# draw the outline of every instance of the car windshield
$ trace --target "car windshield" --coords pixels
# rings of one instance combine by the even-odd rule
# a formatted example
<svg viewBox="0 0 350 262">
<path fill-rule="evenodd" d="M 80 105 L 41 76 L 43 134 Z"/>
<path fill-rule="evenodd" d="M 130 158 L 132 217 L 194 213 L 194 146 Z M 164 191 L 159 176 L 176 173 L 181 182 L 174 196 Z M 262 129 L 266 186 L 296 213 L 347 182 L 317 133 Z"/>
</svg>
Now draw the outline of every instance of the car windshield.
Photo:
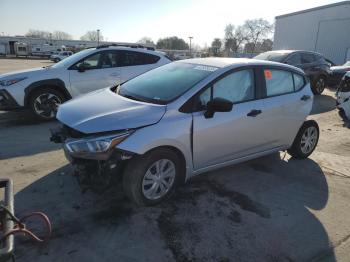
<svg viewBox="0 0 350 262">
<path fill-rule="evenodd" d="M 52 68 L 61 68 L 69 66 L 80 60 L 86 56 L 91 53 L 91 49 L 86 49 L 79 52 L 64 59 L 52 66 Z"/>
<path fill-rule="evenodd" d="M 160 104 L 165 104 L 180 96 L 200 81 L 208 76 L 218 68 L 214 67 L 180 62 L 181 63 L 175 62 L 160 67 L 145 73 L 121 85 L 117 91 L 119 95 L 142 101 Z"/>
<path fill-rule="evenodd" d="M 260 54 L 254 57 L 254 59 L 263 60 L 265 60 L 277 62 L 282 62 L 286 57 L 289 53 L 273 52 L 266 52 L 261 54 Z"/>
</svg>

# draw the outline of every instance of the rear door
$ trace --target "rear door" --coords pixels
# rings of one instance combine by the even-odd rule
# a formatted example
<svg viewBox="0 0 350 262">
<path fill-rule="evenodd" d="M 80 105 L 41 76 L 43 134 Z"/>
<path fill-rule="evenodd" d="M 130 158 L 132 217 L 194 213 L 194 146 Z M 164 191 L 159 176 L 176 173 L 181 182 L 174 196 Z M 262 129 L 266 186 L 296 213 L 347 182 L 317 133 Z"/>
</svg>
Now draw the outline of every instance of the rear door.
<svg viewBox="0 0 350 262">
<path fill-rule="evenodd" d="M 269 141 L 274 148 L 281 147 L 287 147 L 292 143 L 300 127 L 310 112 L 312 107 L 312 100 L 313 96 L 309 84 L 303 75 L 275 67 L 265 67 L 261 69 L 265 80 L 265 92 L 263 102 L 264 121 L 270 128 L 270 132 L 265 132 L 266 140 Z"/>
<path fill-rule="evenodd" d="M 118 65 L 120 66 L 121 74 L 121 81 L 122 83 L 139 75 L 157 67 L 159 67 L 157 63 L 161 57 L 155 55 L 136 51 L 120 50 L 118 53 Z"/>
<path fill-rule="evenodd" d="M 197 109 L 193 114 L 193 157 L 194 167 L 196 170 L 213 165 L 218 164 L 265 150 L 270 147 L 263 134 L 269 128 L 264 119 L 263 105 L 262 101 L 257 99 L 258 94 L 256 84 L 260 82 L 255 78 L 255 71 L 252 67 L 248 69 L 244 69 L 227 74 L 202 91 L 198 96 L 196 105 Z M 211 99 L 217 97 L 223 98 L 232 101 L 234 104 L 231 112 L 216 112 L 212 118 L 205 118 L 204 114 L 207 102 Z"/>
</svg>

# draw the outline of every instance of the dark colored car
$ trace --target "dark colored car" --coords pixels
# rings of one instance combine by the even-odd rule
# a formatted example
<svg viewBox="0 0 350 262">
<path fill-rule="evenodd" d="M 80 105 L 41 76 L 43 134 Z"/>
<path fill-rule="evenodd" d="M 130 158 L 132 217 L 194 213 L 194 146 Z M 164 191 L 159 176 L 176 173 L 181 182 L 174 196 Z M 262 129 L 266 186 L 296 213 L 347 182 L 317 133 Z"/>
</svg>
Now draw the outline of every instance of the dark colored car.
<svg viewBox="0 0 350 262">
<path fill-rule="evenodd" d="M 328 83 L 329 86 L 333 87 L 337 87 L 339 84 L 344 75 L 348 72 L 350 72 L 350 61 L 347 61 L 346 63 L 340 66 L 333 66 L 330 68 L 331 72 L 330 76 L 327 83 Z"/>
<path fill-rule="evenodd" d="M 274 51 L 271 51 L 260 54 L 254 57 L 254 59 L 266 60 L 278 62 L 288 64 L 302 69 L 309 78 L 311 83 L 311 87 L 314 94 L 321 94 L 324 90 L 326 86 L 327 80 L 331 72 L 330 69 L 330 64 L 326 60 L 321 54 L 315 52 L 295 50 L 278 50 Z"/>
</svg>

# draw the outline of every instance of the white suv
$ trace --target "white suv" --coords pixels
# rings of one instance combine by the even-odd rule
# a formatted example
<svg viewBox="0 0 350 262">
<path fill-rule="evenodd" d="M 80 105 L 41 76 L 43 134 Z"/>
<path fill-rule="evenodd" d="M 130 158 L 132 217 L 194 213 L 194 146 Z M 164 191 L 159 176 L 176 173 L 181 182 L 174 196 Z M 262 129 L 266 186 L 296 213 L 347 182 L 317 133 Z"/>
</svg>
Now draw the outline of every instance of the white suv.
<svg viewBox="0 0 350 262">
<path fill-rule="evenodd" d="M 69 99 L 98 89 L 123 83 L 132 78 L 145 72 L 171 62 L 171 61 L 164 53 L 155 51 L 149 48 L 138 46 L 103 46 L 86 49 L 75 54 L 67 58 L 52 66 L 11 73 L 0 75 L 0 110 L 11 110 L 21 108 L 29 108 L 37 118 L 44 120 L 50 120 L 54 118 L 57 110 L 58 105 Z"/>
</svg>

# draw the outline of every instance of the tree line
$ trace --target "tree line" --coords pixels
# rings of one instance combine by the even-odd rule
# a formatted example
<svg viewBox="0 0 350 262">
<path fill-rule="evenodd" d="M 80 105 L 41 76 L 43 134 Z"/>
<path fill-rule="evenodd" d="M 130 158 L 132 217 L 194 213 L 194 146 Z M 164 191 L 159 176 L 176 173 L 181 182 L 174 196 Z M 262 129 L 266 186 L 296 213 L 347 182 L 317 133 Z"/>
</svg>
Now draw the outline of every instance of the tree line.
<svg viewBox="0 0 350 262">
<path fill-rule="evenodd" d="M 275 26 L 266 20 L 260 18 L 258 19 L 247 20 L 241 25 L 236 26 L 232 24 L 227 24 L 224 29 L 224 38 L 214 38 L 209 48 L 204 48 L 204 51 L 208 52 L 210 55 L 219 56 L 223 55 L 228 56 L 233 53 L 243 52 L 250 53 L 256 53 L 268 51 L 272 49 L 273 41 L 270 39 Z M 176 36 L 172 36 L 170 37 L 160 38 L 155 44 L 150 37 L 144 37 L 139 40 L 138 43 L 150 45 L 154 46 L 158 49 L 183 50 L 189 50 L 189 45 L 185 40 Z M 53 40 L 68 40 L 73 39 L 71 35 L 65 32 L 61 31 L 47 32 L 49 31 L 35 30 L 32 29 L 27 32 L 26 37 L 32 37 L 43 38 Z M 103 42 L 104 36 L 100 33 L 98 37 L 97 31 L 93 30 L 87 32 L 79 38 L 82 40 L 95 41 L 99 40 Z M 193 49 L 200 49 L 199 45 L 195 45 Z"/>
<path fill-rule="evenodd" d="M 71 35 L 65 32 L 61 31 L 55 31 L 51 32 L 42 30 L 38 30 L 30 29 L 25 35 L 26 37 L 41 38 L 42 38 L 50 40 L 72 40 L 73 38 Z M 96 30 L 90 30 L 92 31 L 87 31 L 85 34 L 80 37 L 80 40 L 93 41 L 98 41 L 98 37 L 100 41 L 104 40 L 103 34 L 99 33 L 99 36 Z"/>
</svg>

